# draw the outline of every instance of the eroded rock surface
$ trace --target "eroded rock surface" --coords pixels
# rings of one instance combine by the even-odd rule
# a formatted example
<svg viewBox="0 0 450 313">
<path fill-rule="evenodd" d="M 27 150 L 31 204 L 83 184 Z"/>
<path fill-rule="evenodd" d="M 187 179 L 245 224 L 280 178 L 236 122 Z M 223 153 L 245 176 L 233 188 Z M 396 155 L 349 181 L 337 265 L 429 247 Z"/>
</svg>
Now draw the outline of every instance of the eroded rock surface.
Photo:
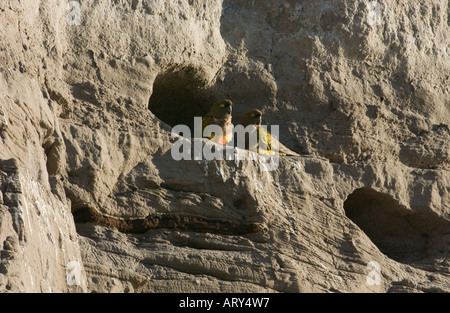
<svg viewBox="0 0 450 313">
<path fill-rule="evenodd" d="M 0 290 L 20 292 L 450 292 L 450 172 L 449 7 L 447 1 L 383 1 L 375 12 L 367 6 L 367 1 L 260 1 L 234 0 L 128 1 L 82 0 L 79 13 L 64 0 L 28 1 L 9 0 L 0 3 L 0 207 Z M 282 157 L 277 169 L 269 172 L 259 160 L 174 160 L 171 154 L 172 143 L 171 127 L 181 123 L 192 127 L 194 116 L 205 115 L 213 101 L 224 98 L 233 100 L 235 124 L 248 109 L 258 108 L 264 112 L 264 124 L 280 126 L 280 140 L 289 148 L 300 152 L 302 157 Z M 379 265 L 381 278 L 374 281 L 374 263 Z"/>
</svg>

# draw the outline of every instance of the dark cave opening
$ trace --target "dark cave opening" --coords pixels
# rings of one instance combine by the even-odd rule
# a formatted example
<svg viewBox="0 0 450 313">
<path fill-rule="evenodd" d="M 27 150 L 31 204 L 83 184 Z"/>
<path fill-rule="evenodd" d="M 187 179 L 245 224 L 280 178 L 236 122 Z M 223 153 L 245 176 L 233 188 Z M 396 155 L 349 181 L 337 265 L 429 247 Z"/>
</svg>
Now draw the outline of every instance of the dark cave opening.
<svg viewBox="0 0 450 313">
<path fill-rule="evenodd" d="M 205 83 L 198 71 L 193 68 L 174 68 L 166 71 L 156 77 L 153 87 L 153 92 L 150 98 L 148 107 L 151 112 L 162 121 L 173 127 L 180 124 L 187 125 L 192 131 L 193 127 L 194 117 L 200 117 L 206 115 L 208 108 L 208 102 L 204 92 L 204 87 Z"/>
<path fill-rule="evenodd" d="M 383 253 L 393 260 L 403 263 L 411 263 L 421 260 L 429 253 L 428 248 L 429 237 L 433 234 L 432 225 L 436 226 L 441 224 L 437 217 L 422 216 L 407 209 L 390 196 L 386 194 L 381 193 L 369 188 L 360 188 L 351 193 L 344 203 L 345 213 L 370 239 L 379 249 Z"/>
</svg>

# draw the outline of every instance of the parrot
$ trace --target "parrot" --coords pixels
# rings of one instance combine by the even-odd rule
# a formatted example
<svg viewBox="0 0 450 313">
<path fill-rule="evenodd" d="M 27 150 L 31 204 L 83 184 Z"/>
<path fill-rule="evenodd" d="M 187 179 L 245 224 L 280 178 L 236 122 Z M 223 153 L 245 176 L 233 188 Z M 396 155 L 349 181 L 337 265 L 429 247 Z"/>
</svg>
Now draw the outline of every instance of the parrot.
<svg viewBox="0 0 450 313">
<path fill-rule="evenodd" d="M 232 123 L 232 102 L 227 99 L 215 101 L 210 110 L 202 119 L 202 134 L 206 126 L 214 124 L 222 128 L 222 136 L 217 136 L 213 133 L 208 139 L 216 143 L 225 144 L 231 141 L 233 136 L 233 129 L 234 125 Z"/>
<path fill-rule="evenodd" d="M 262 112 L 257 109 L 253 109 L 244 114 L 241 124 L 245 127 L 251 125 L 255 125 L 256 135 L 256 145 L 249 147 L 249 136 L 253 133 L 246 133 L 246 139 L 245 148 L 258 154 L 272 156 L 272 155 L 289 156 L 301 156 L 298 153 L 293 151 L 286 147 L 282 144 L 275 138 L 271 136 L 269 132 L 261 126 L 262 118 Z M 261 139 L 262 143 L 259 142 Z"/>
</svg>

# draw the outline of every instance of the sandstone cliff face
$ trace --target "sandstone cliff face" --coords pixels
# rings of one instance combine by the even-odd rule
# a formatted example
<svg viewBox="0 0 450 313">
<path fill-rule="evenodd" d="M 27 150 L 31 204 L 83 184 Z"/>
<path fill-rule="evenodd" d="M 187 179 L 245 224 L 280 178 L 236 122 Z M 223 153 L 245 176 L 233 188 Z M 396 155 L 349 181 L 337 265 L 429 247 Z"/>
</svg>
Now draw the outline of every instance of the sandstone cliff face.
<svg viewBox="0 0 450 313">
<path fill-rule="evenodd" d="M 449 7 L 447 1 L 383 1 L 368 8 L 366 1 L 257 1 L 231 0 L 132 1 L 82 0 L 78 17 L 76 4 L 56 0 L 36 1 L 9 0 L 0 2 L 0 161 L 0 290 L 16 292 L 335 292 L 450 292 L 450 162 Z M 214 100 L 225 98 L 233 100 L 235 123 L 248 109 L 261 108 L 266 125 L 280 125 L 280 140 L 290 148 L 300 152 L 302 157 L 282 157 L 276 171 L 266 171 L 260 161 L 192 160 L 175 161 L 170 154 L 173 142 L 170 126 L 193 123 L 193 117 L 204 114 Z M 374 277 L 379 263 L 380 283 Z"/>
</svg>

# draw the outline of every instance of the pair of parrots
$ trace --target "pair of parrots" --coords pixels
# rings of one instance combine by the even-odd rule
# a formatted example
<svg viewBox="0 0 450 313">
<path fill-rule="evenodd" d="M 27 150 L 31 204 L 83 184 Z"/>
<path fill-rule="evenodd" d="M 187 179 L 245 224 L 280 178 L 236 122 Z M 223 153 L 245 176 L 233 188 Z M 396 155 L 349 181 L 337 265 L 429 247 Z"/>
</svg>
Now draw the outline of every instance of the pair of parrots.
<svg viewBox="0 0 450 313">
<path fill-rule="evenodd" d="M 249 140 L 250 133 L 245 133 L 245 149 L 264 155 L 270 155 L 299 156 L 299 154 L 286 147 L 277 140 L 265 129 L 261 126 L 262 120 L 262 112 L 257 109 L 253 109 L 244 114 L 241 123 L 244 127 L 253 126 L 253 131 L 256 132 L 256 142 Z M 232 102 L 226 99 L 215 102 L 208 113 L 202 118 L 202 131 L 209 125 L 218 125 L 222 130 L 222 137 L 212 133 L 208 139 L 216 143 L 225 144 L 231 141 L 233 136 L 232 109 Z"/>
</svg>

